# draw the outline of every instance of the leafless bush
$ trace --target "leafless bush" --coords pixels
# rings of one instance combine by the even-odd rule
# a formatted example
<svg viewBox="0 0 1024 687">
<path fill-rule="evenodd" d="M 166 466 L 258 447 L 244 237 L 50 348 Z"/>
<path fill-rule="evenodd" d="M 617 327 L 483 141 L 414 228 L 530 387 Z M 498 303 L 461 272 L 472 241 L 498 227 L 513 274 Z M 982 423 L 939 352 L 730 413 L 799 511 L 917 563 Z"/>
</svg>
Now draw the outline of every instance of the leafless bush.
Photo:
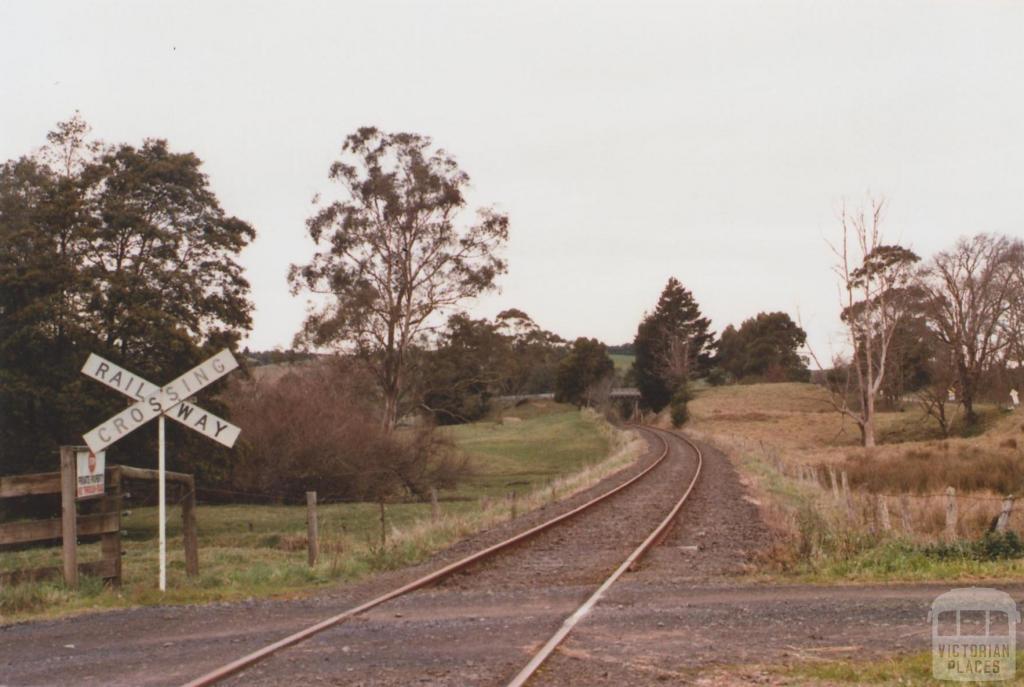
<svg viewBox="0 0 1024 687">
<path fill-rule="evenodd" d="M 317 490 L 322 500 L 341 499 L 375 500 L 411 496 L 423 498 L 432 486 L 449 486 L 467 471 L 465 460 L 458 459 L 448 441 L 428 427 L 386 433 L 374 411 L 372 379 L 356 362 L 339 359 L 290 372 L 271 382 L 242 381 L 231 387 L 226 397 L 234 420 L 242 429 L 242 439 L 229 483 L 240 492 L 279 495 L 287 499 L 300 499 L 306 490 Z"/>
</svg>

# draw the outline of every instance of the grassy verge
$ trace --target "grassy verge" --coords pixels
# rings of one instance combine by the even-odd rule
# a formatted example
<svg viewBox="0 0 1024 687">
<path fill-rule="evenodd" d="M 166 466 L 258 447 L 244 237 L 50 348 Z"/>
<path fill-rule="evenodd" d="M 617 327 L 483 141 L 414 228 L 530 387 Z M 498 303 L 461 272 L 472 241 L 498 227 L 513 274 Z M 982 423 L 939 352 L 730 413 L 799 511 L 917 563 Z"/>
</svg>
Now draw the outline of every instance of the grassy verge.
<svg viewBox="0 0 1024 687">
<path fill-rule="evenodd" d="M 417 563 L 463 536 L 508 519 L 513 507 L 521 513 L 586 488 L 636 459 L 644 445 L 630 432 L 617 431 L 595 415 L 548 403 L 540 407 L 528 406 L 506 414 L 502 422 L 487 422 L 451 429 L 456 444 L 469 455 L 475 473 L 462 486 L 442 494 L 441 517 L 432 519 L 430 503 L 389 503 L 386 512 L 386 545 L 380 544 L 380 513 L 377 504 L 355 503 L 319 506 L 321 559 L 312 569 L 306 565 L 305 507 L 248 505 L 202 506 L 198 509 L 201 573 L 195 580 L 185 576 L 179 510 L 170 507 L 168 525 L 168 592 L 162 595 L 154 588 L 157 575 L 156 508 L 138 508 L 125 521 L 124 586 L 119 590 L 105 589 L 98 580 L 85 579 L 79 591 L 71 592 L 58 583 L 28 583 L 0 589 L 0 622 L 66 614 L 86 610 L 162 603 L 177 604 L 235 600 L 250 597 L 286 597 L 304 594 L 331 584 L 359 579 L 375 572 Z M 59 564 L 59 547 L 47 547 L 0 555 L 0 570 Z M 80 561 L 100 558 L 97 544 L 80 546 Z M 518 493 L 514 504 L 507 496 L 512 491 Z"/>
<path fill-rule="evenodd" d="M 890 657 L 881 657 L 871 660 L 821 660 L 803 662 L 770 670 L 775 675 L 793 680 L 796 684 L 863 685 L 901 685 L 924 686 L 980 683 L 955 683 L 937 680 L 932 676 L 932 653 L 924 652 Z M 987 684 L 1014 685 L 1024 685 L 1024 652 L 1018 651 L 1016 655 L 1018 674 L 1015 679 Z"/>
<path fill-rule="evenodd" d="M 849 508 L 830 488 L 796 469 L 796 476 L 774 450 L 764 444 L 692 431 L 692 436 L 716 446 L 736 462 L 744 481 L 768 525 L 778 534 L 774 544 L 758 554 L 755 575 L 775 580 L 810 583 L 923 581 L 984 581 L 1024 579 L 1024 544 L 1013 529 L 1003 536 L 986 535 L 983 528 L 968 529 L 956 541 L 944 543 L 937 532 L 903 532 L 896 512 L 891 513 L 892 529 L 886 532 L 879 526 L 876 496 L 851 493 Z M 987 523 L 998 511 L 998 499 L 965 504 L 979 523 Z M 945 508 L 940 497 L 911 507 L 911 519 L 923 527 L 932 511 Z"/>
<path fill-rule="evenodd" d="M 855 445 L 854 429 L 827 408 L 822 389 L 797 383 L 727 387 L 703 390 L 691 405 L 693 420 L 686 428 L 697 437 L 717 446 L 733 459 L 768 524 L 778 533 L 773 546 L 762 553 L 756 569 L 760 575 L 805 582 L 963 581 L 1024 579 L 1024 551 L 1017 541 L 994 541 L 984 534 L 998 513 L 1004 494 L 1019 493 L 1024 483 L 1024 416 L 991 409 L 987 432 L 971 438 L 930 439 L 920 417 L 913 412 L 879 414 L 879 425 L 888 431 L 887 437 L 915 437 L 914 441 L 883 444 L 869 451 Z M 953 485 L 957 495 L 956 533 L 953 544 L 945 545 L 946 489 Z M 1024 537 L 1024 519 L 1017 513 L 1010 520 L 1010 536 Z M 850 488 L 844 491 L 838 484 L 845 473 Z"/>
</svg>

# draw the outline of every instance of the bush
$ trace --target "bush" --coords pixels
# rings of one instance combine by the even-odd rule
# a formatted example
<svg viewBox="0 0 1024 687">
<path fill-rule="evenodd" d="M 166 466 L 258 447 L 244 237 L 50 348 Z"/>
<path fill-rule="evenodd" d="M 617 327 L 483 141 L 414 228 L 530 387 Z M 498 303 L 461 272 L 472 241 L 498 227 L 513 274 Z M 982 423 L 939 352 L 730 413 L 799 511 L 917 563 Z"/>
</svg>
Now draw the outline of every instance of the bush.
<svg viewBox="0 0 1024 687">
<path fill-rule="evenodd" d="M 238 382 L 230 388 L 227 397 L 233 419 L 242 429 L 237 460 L 229 480 L 230 488 L 243 492 L 278 495 L 286 500 L 302 501 L 306 490 L 317 490 L 322 500 L 341 499 L 373 500 L 397 496 L 424 497 L 432 486 L 451 486 L 466 470 L 466 460 L 457 459 L 449 441 L 428 427 L 401 429 L 389 434 L 383 428 L 370 399 L 376 398 L 372 381 L 355 361 L 334 360 L 288 373 L 275 380 Z"/>
<path fill-rule="evenodd" d="M 725 385 L 728 381 L 728 375 L 721 367 L 714 367 L 708 372 L 706 379 L 709 385 L 715 387 Z"/>
<path fill-rule="evenodd" d="M 940 560 L 963 559 L 969 559 L 979 561 L 991 561 L 1012 559 L 1024 557 L 1024 544 L 1015 532 L 988 532 L 979 540 L 936 544 L 925 547 L 923 551 L 926 555 Z"/>
<path fill-rule="evenodd" d="M 681 427 L 689 419 L 688 410 L 688 402 L 693 398 L 687 385 L 683 383 L 674 393 L 670 401 L 670 414 L 672 423 L 674 427 Z"/>
</svg>

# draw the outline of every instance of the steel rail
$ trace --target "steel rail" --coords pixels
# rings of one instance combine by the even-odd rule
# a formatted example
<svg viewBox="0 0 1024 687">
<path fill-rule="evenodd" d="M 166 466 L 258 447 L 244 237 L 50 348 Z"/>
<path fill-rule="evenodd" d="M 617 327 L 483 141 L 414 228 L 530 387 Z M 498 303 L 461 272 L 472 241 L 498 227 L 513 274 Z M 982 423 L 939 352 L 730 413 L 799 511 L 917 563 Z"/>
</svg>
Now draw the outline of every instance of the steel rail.
<svg viewBox="0 0 1024 687">
<path fill-rule="evenodd" d="M 400 587 L 350 609 L 319 622 L 233 661 L 188 682 L 182 687 L 204 687 L 215 684 L 257 663 L 281 650 L 294 645 L 386 602 L 424 587 L 464 569 L 484 559 L 547 530 L 577 515 L 634 484 L 663 462 L 669 453 L 669 444 L 663 437 L 647 428 L 636 426 L 640 430 L 649 432 L 663 443 L 663 450 L 657 459 L 645 469 L 625 482 L 573 509 L 533 527 L 510 538 L 456 561 Z"/>
<path fill-rule="evenodd" d="M 675 433 L 669 435 L 684 440 L 697 454 L 697 469 L 687 489 L 664 520 L 653 531 L 583 604 L 564 621 L 562 625 L 541 649 L 536 652 L 524 668 L 508 683 L 508 687 L 523 687 L 539 668 L 576 626 L 593 608 L 609 588 L 629 569 L 657 542 L 666 534 L 695 485 L 701 472 L 703 457 L 699 448 L 687 438 Z"/>
</svg>

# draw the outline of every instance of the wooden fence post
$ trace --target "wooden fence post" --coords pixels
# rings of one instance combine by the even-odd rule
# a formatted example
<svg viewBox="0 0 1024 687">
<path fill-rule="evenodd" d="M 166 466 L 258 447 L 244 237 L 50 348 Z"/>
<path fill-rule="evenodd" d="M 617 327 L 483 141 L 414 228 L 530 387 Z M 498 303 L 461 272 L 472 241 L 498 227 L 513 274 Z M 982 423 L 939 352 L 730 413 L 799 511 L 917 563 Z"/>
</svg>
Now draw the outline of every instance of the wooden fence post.
<svg viewBox="0 0 1024 687">
<path fill-rule="evenodd" d="M 1012 512 L 1015 497 L 1013 495 L 1009 495 L 1004 500 L 1002 504 L 1002 509 L 998 518 L 995 528 L 997 532 L 1004 532 L 1008 526 L 1008 522 Z"/>
<path fill-rule="evenodd" d="M 188 577 L 196 577 L 199 573 L 198 538 L 196 508 L 196 494 L 194 478 L 190 477 L 183 485 L 187 491 L 182 502 L 183 540 L 185 555 L 185 561 L 186 573 Z"/>
<path fill-rule="evenodd" d="M 900 508 L 901 526 L 905 533 L 910 534 L 912 533 L 912 527 L 909 503 L 909 496 L 906 494 L 901 494 L 900 499 Z"/>
<path fill-rule="evenodd" d="M 307 528 L 308 550 L 308 564 L 311 568 L 316 565 L 319 554 L 318 529 L 317 500 L 317 491 L 306 491 L 307 511 Z"/>
<path fill-rule="evenodd" d="M 840 497 L 838 479 L 835 470 L 830 464 L 827 468 L 832 494 L 835 501 L 839 501 Z"/>
<path fill-rule="evenodd" d="M 880 522 L 883 531 L 888 532 L 892 530 L 889 511 L 888 509 L 886 497 L 881 494 L 877 496 L 878 502 L 878 510 Z"/>
<path fill-rule="evenodd" d="M 948 487 L 946 491 L 945 537 L 951 541 L 957 537 L 957 511 L 956 490 L 952 487 Z"/>
<path fill-rule="evenodd" d="M 848 517 L 852 516 L 852 505 L 847 472 L 844 469 L 841 473 L 841 489 L 846 511 Z"/>
<path fill-rule="evenodd" d="M 101 549 L 103 561 L 111 563 L 112 584 L 115 587 L 120 587 L 122 582 L 122 556 L 121 523 L 123 500 L 123 494 L 122 475 L 119 467 L 107 468 L 107 482 L 106 487 L 107 495 L 103 500 L 103 513 L 112 512 L 117 514 L 118 522 L 116 531 L 104 533 L 101 537 Z"/>
<path fill-rule="evenodd" d="M 382 550 L 386 545 L 386 509 L 384 500 L 382 498 L 379 503 L 380 515 L 379 517 L 380 521 L 380 540 Z"/>
<path fill-rule="evenodd" d="M 510 508 L 510 520 L 514 520 L 517 516 L 517 495 L 515 491 L 511 491 L 509 494 Z"/>
<path fill-rule="evenodd" d="M 74 447 L 66 446 L 60 446 L 61 481 L 62 541 L 63 574 L 65 583 L 69 588 L 78 589 L 77 539 L 77 491 L 76 487 L 77 479 L 77 467 Z"/>
<path fill-rule="evenodd" d="M 437 490 L 435 487 L 431 487 L 430 493 L 431 505 L 431 516 L 433 521 L 438 521 L 440 515 Z"/>
</svg>

